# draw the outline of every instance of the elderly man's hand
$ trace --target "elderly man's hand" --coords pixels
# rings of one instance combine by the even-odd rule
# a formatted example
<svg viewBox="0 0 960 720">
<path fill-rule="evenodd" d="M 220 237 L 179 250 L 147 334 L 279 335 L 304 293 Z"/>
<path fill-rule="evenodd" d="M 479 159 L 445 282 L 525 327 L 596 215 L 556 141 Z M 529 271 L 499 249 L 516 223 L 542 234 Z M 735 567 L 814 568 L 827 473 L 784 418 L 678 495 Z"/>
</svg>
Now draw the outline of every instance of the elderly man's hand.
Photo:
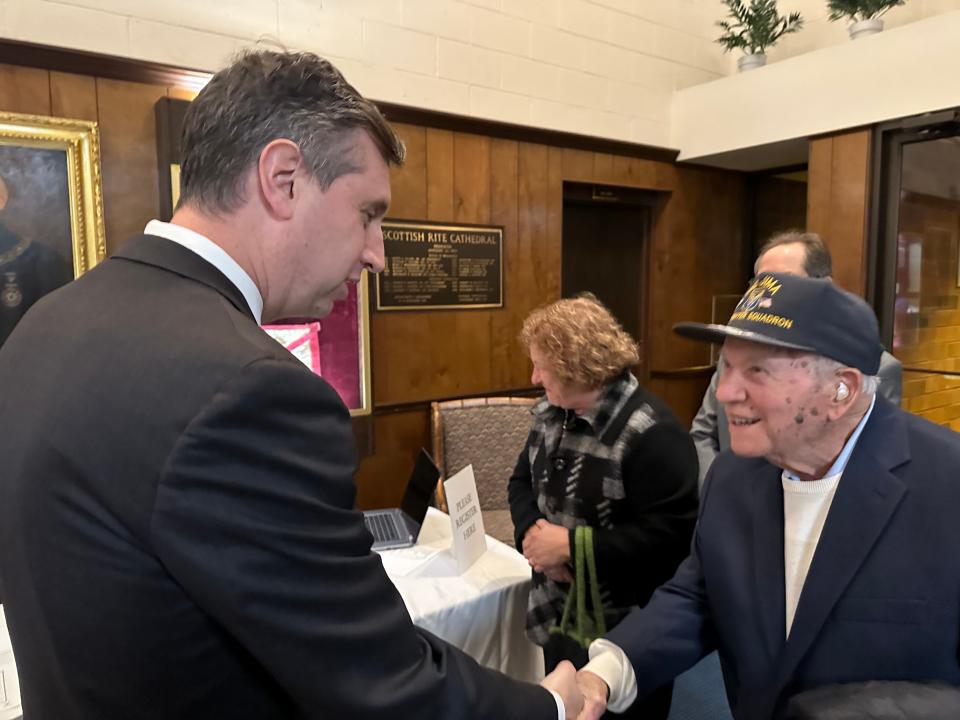
<svg viewBox="0 0 960 720">
<path fill-rule="evenodd" d="M 569 530 L 559 525 L 553 524 L 544 519 L 540 519 L 526 532 L 522 545 L 524 555 L 535 571 L 542 572 L 546 569 L 564 565 L 570 561 L 570 553 Z"/>
<path fill-rule="evenodd" d="M 583 695 L 584 703 L 583 710 L 576 720 L 598 720 L 605 711 L 609 692 L 609 688 L 601 678 L 592 672 L 580 671 L 577 674 L 577 682 Z"/>
<path fill-rule="evenodd" d="M 584 707 L 584 702 L 581 690 L 577 680 L 577 673 L 573 664 L 568 661 L 561 661 L 553 671 L 541 681 L 542 686 L 559 694 L 564 705 L 566 716 L 569 720 L 581 718 L 581 713 Z"/>
</svg>

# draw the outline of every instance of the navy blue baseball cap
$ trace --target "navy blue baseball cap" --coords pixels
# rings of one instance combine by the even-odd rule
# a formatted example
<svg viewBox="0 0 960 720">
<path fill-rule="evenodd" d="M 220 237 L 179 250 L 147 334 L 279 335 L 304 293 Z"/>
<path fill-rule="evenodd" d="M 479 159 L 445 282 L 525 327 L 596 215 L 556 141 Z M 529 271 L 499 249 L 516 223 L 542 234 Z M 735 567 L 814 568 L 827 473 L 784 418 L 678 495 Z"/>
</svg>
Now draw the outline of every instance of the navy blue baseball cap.
<svg viewBox="0 0 960 720">
<path fill-rule="evenodd" d="M 876 315 L 863 299 L 836 286 L 831 280 L 765 272 L 754 279 L 726 325 L 684 322 L 674 325 L 674 331 L 683 337 L 720 343 L 729 337 L 762 344 L 810 352 L 836 360 L 846 366 L 855 368 L 868 375 L 877 375 L 883 350 Z"/>
</svg>

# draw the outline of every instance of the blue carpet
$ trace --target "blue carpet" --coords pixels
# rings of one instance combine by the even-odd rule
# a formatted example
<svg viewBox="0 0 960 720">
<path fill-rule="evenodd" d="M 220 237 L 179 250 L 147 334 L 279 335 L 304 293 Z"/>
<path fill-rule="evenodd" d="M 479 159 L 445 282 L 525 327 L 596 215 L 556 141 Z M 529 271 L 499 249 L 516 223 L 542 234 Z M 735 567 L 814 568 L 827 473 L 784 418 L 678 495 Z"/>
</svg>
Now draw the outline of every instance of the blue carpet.
<svg viewBox="0 0 960 720">
<path fill-rule="evenodd" d="M 732 720 L 725 692 L 718 656 L 715 652 L 704 658 L 696 665 L 675 679 L 669 720 Z"/>
</svg>

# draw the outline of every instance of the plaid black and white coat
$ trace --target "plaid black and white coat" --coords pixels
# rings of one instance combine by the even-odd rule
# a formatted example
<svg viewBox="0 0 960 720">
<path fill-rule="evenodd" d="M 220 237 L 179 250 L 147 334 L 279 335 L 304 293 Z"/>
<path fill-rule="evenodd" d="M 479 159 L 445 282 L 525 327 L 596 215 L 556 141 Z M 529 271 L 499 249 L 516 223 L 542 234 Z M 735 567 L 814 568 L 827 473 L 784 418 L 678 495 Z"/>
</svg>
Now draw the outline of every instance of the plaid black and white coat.
<svg viewBox="0 0 960 720">
<path fill-rule="evenodd" d="M 671 577 L 680 561 L 687 555 L 697 513 L 697 457 L 691 437 L 665 404 L 642 388 L 632 374 L 626 371 L 609 382 L 594 408 L 578 417 L 548 403 L 545 397 L 532 408 L 533 425 L 509 483 L 509 497 L 517 547 L 522 551 L 522 540 L 528 528 L 541 518 L 570 529 L 571 551 L 575 526 L 588 525 L 594 528 L 594 549 L 608 629 L 615 625 L 632 605 L 645 605 L 654 589 Z M 536 644 L 545 645 L 551 625 L 559 624 L 568 585 L 552 581 L 534 571 L 527 620 L 528 635 Z"/>
</svg>

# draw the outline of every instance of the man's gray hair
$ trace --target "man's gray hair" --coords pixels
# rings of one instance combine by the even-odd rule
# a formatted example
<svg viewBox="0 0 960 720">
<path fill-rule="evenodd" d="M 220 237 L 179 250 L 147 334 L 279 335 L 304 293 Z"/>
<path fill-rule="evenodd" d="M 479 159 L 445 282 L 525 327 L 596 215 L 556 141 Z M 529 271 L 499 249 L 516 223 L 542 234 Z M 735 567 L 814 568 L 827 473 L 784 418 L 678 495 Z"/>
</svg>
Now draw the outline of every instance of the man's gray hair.
<svg viewBox="0 0 960 720">
<path fill-rule="evenodd" d="M 311 53 L 261 51 L 244 53 L 231 66 L 215 74 L 186 111 L 183 130 L 180 204 L 194 204 L 213 214 L 235 211 L 244 200 L 244 178 L 266 145 L 279 138 L 296 142 L 310 171 L 325 191 L 341 175 L 360 170 L 355 157 L 355 130 L 366 131 L 387 163 L 402 164 L 405 154 L 404 145 L 375 105 L 353 88 L 330 62 Z"/>
</svg>

